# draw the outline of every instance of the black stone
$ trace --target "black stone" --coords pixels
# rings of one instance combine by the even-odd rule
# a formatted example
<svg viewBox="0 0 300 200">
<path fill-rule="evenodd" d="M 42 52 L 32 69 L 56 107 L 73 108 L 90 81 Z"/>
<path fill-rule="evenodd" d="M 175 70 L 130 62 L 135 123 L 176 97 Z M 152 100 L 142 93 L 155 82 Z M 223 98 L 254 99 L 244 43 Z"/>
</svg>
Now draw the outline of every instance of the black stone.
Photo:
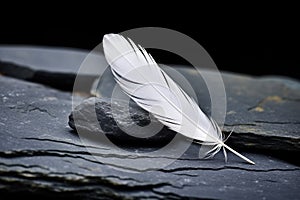
<svg viewBox="0 0 300 200">
<path fill-rule="evenodd" d="M 69 125 L 73 130 L 79 129 L 84 132 L 91 134 L 105 134 L 110 140 L 119 145 L 125 147 L 138 147 L 138 148 L 146 146 L 154 147 L 158 148 L 164 146 L 170 142 L 174 137 L 177 134 L 165 127 L 158 133 L 153 136 L 144 138 L 139 138 L 129 135 L 121 130 L 116 122 L 117 121 L 127 127 L 130 127 L 134 125 L 144 126 L 149 124 L 151 122 L 150 120 L 149 113 L 143 110 L 133 102 L 130 102 L 130 111 L 129 116 L 124 109 L 126 104 L 126 102 L 117 99 L 113 100 L 106 98 L 90 98 L 82 102 L 79 106 L 78 105 L 69 117 Z M 116 110 L 116 113 L 113 115 L 111 107 L 113 103 Z M 94 112 L 97 116 L 97 121 L 93 120 Z M 152 123 L 161 124 L 157 120 L 153 120 Z M 76 115 L 76 120 L 74 120 L 74 115 Z M 98 124 L 101 129 L 99 131 Z M 136 131 L 135 129 L 131 129 L 132 131 Z"/>
</svg>

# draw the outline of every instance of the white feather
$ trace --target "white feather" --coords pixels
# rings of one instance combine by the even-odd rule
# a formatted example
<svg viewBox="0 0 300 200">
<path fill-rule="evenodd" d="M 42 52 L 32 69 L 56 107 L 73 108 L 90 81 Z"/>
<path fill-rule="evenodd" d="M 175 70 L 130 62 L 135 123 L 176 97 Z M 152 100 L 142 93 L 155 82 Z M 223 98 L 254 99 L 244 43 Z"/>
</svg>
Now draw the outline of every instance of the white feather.
<svg viewBox="0 0 300 200">
<path fill-rule="evenodd" d="M 238 153 L 229 147 L 224 142 L 225 138 L 216 122 L 212 119 L 207 117 L 201 110 L 195 101 L 184 92 L 181 87 L 176 84 L 158 65 L 154 60 L 151 55 L 147 53 L 145 49 L 137 45 L 129 39 L 117 34 L 106 34 L 103 39 L 103 45 L 105 56 L 111 68 L 113 74 L 117 82 L 125 93 L 129 96 L 141 107 L 152 114 L 163 124 L 173 130 L 189 138 L 197 140 L 198 143 L 211 146 L 208 150 L 204 152 L 204 157 L 212 157 L 223 147 L 224 154 L 227 159 L 225 147 L 243 159 L 253 164 L 253 162 Z"/>
</svg>

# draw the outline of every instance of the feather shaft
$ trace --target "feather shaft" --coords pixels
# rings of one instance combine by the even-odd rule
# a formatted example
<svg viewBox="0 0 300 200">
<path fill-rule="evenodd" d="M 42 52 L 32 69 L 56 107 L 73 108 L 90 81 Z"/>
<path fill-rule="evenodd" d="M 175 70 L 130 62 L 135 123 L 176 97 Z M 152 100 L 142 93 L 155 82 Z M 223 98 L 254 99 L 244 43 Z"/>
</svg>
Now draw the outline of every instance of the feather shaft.
<svg viewBox="0 0 300 200">
<path fill-rule="evenodd" d="M 222 146 L 224 147 L 233 153 L 237 156 L 244 160 L 253 165 L 255 165 L 255 162 L 254 162 L 241 154 L 236 151 L 227 145 L 223 143 Z"/>
</svg>

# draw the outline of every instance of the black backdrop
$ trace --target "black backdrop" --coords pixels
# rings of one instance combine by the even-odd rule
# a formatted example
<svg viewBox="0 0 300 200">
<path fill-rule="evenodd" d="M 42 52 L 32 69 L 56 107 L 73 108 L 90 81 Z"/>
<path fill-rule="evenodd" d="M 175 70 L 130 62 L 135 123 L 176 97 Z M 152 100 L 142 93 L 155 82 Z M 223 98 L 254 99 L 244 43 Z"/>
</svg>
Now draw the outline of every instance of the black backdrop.
<svg viewBox="0 0 300 200">
<path fill-rule="evenodd" d="M 216 63 L 219 69 L 229 71 L 254 75 L 282 75 L 299 79 L 299 50 L 298 41 L 299 33 L 298 29 L 299 23 L 296 7 L 290 6 L 284 7 L 280 5 L 275 9 L 268 6 L 261 9 L 256 9 L 259 5 L 246 9 L 242 7 L 230 10 L 220 8 L 221 12 L 214 8 L 207 11 L 206 7 L 192 6 L 177 5 L 176 10 L 174 6 L 170 4 L 160 10 L 161 4 L 155 4 L 156 8 L 151 10 L 143 10 L 149 2 L 142 2 L 140 8 L 136 8 L 130 11 L 116 3 L 121 11 L 112 11 L 115 6 L 101 5 L 83 6 L 75 9 L 68 6 L 49 5 L 45 4 L 41 8 L 33 7 L 29 8 L 22 5 L 6 7 L 1 7 L 0 44 L 21 44 L 55 46 L 60 46 L 80 48 L 91 50 L 101 41 L 104 34 L 109 33 L 116 33 L 133 28 L 149 26 L 163 27 L 177 30 L 197 40 L 208 52 Z M 175 56 L 167 54 L 157 54 L 161 63 L 184 63 Z"/>
</svg>

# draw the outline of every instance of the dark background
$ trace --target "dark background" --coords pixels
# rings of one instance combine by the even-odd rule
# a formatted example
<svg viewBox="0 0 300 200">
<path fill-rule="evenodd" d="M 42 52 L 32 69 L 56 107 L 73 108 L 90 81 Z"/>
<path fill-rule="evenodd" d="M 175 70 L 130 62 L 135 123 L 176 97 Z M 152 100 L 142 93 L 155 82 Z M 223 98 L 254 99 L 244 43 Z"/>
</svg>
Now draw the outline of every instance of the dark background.
<svg viewBox="0 0 300 200">
<path fill-rule="evenodd" d="M 217 9 L 213 6 L 209 7 L 197 5 L 186 7 L 182 4 L 176 5 L 170 4 L 164 7 L 159 3 L 151 3 L 155 7 L 146 11 L 149 2 L 139 2 L 140 8 L 135 8 L 131 11 L 119 4 L 111 5 L 99 4 L 91 5 L 81 4 L 75 9 L 68 6 L 52 5 L 45 4 L 38 8 L 34 7 L 26 8 L 21 5 L 11 7 L 1 7 L 1 19 L 0 44 L 20 44 L 73 47 L 91 50 L 102 41 L 103 34 L 110 33 L 116 33 L 133 28 L 151 26 L 170 28 L 181 32 L 191 37 L 200 43 L 208 52 L 216 63 L 219 69 L 229 71 L 254 75 L 281 75 L 299 79 L 299 47 L 298 43 L 299 33 L 298 28 L 299 24 L 297 7 L 292 5 L 278 5 L 274 9 L 271 4 L 261 8 L 262 5 L 245 5 L 238 7 L 225 8 Z M 173 55 L 159 53 L 155 56 L 160 62 L 168 64 L 172 63 L 177 64 L 184 62 Z"/>
</svg>

